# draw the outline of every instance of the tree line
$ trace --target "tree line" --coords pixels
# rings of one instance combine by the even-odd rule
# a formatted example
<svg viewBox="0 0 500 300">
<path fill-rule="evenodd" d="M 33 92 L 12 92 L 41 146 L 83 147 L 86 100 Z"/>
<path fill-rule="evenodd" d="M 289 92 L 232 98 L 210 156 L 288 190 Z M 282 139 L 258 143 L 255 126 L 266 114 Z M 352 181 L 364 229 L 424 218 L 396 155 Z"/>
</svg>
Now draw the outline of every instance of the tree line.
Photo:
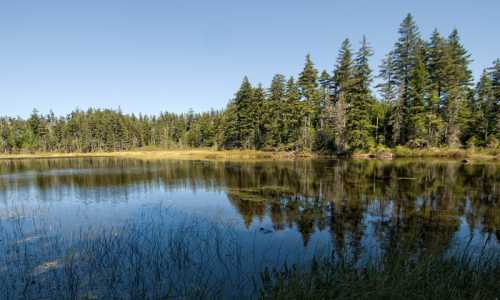
<svg viewBox="0 0 500 300">
<path fill-rule="evenodd" d="M 304 68 L 297 78 L 276 74 L 267 89 L 260 84 L 254 85 L 245 77 L 234 97 L 224 110 L 201 113 L 190 112 L 182 114 L 162 113 L 158 116 L 129 115 L 117 110 L 90 109 L 86 111 L 77 110 L 64 117 L 57 117 L 52 113 L 43 116 L 35 110 L 28 119 L 8 117 L 0 118 L 0 152 L 36 151 L 115 151 L 147 146 L 176 147 L 213 147 L 221 149 L 272 149 L 342 153 L 357 150 L 371 149 L 380 145 L 391 147 L 402 145 L 412 147 L 465 146 L 498 147 L 500 136 L 500 58 L 484 71 L 475 86 L 470 68 L 471 56 L 461 42 L 458 31 L 454 30 L 446 37 L 435 30 L 427 41 L 422 37 L 412 15 L 408 14 L 400 25 L 398 39 L 379 67 L 379 73 L 374 75 L 368 63 L 373 52 L 366 38 L 362 39 L 359 47 L 355 52 L 348 38 L 342 42 L 333 71 L 318 72 L 310 56 L 306 55 Z M 374 77 L 378 78 L 377 82 L 378 98 L 372 89 Z"/>
</svg>

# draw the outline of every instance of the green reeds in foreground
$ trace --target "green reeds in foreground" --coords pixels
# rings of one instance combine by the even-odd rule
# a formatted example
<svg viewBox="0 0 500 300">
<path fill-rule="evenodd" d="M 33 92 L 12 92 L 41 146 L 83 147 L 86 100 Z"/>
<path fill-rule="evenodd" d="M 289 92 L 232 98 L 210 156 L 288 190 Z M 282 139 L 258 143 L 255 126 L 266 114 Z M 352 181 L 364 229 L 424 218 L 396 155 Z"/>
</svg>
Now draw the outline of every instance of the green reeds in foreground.
<svg viewBox="0 0 500 300">
<path fill-rule="evenodd" d="M 275 263 L 271 266 L 268 259 L 278 255 L 276 250 L 257 253 L 243 243 L 236 230 L 227 224 L 208 222 L 194 218 L 173 222 L 170 213 L 156 209 L 154 213 L 124 224 L 106 228 L 84 228 L 69 235 L 64 235 L 61 227 L 48 226 L 38 212 L 19 211 L 12 218 L 0 220 L 0 299 L 236 299 L 471 299 L 500 299 L 500 260 L 498 252 L 478 251 L 468 247 L 457 254 L 442 250 L 433 255 L 428 251 L 405 250 L 384 249 L 385 254 L 367 262 L 354 261 L 347 255 L 318 255 L 319 258 L 301 263 L 301 268 Z"/>
<path fill-rule="evenodd" d="M 296 267 L 285 267 L 280 270 L 266 271 L 261 276 L 263 283 L 261 294 L 261 299 L 500 299 L 500 256 L 495 252 L 479 255 L 468 248 L 460 253 L 431 256 L 412 257 L 411 255 L 391 253 L 377 261 L 373 261 L 362 267 L 358 266 L 343 259 L 334 259 L 330 258 L 315 260 L 304 269 L 300 270 Z"/>
</svg>

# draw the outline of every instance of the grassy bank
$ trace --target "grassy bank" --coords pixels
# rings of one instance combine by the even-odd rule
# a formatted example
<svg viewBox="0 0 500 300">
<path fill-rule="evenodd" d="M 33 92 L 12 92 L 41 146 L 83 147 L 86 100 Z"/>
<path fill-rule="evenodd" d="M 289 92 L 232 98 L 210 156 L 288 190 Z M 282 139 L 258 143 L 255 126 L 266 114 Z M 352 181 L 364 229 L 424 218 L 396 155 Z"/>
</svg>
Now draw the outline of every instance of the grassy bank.
<svg viewBox="0 0 500 300">
<path fill-rule="evenodd" d="M 317 158 L 334 158 L 334 155 L 322 154 L 317 154 L 309 152 L 263 151 L 253 150 L 214 150 L 209 148 L 193 149 L 179 149 L 169 150 L 158 148 L 143 148 L 127 151 L 79 153 L 81 152 L 66 153 L 48 152 L 36 153 L 0 154 L 0 159 L 26 159 L 49 158 L 68 158 L 91 157 L 117 157 L 150 160 L 172 159 L 179 160 L 230 160 L 234 161 L 255 160 L 287 160 Z M 476 148 L 472 149 L 452 148 L 436 148 L 414 149 L 400 146 L 395 148 L 388 148 L 382 147 L 373 149 L 369 151 L 359 151 L 352 153 L 351 157 L 365 159 L 419 158 L 437 158 L 461 160 L 473 160 L 477 161 L 481 160 L 500 161 L 500 149 Z"/>
<path fill-rule="evenodd" d="M 394 148 L 389 148 L 381 147 L 365 152 L 357 152 L 353 153 L 353 157 L 358 158 L 378 158 L 382 159 L 387 158 L 438 158 L 462 160 L 495 160 L 500 161 L 500 148 L 471 148 L 467 149 L 459 148 L 449 148 L 445 147 L 439 148 L 434 147 L 428 148 L 416 149 L 398 146 Z"/>
<path fill-rule="evenodd" d="M 68 158 L 91 157 L 115 157 L 139 159 L 152 160 L 166 159 L 185 160 L 289 160 L 299 158 L 308 158 L 313 156 L 307 153 L 283 152 L 284 151 L 268 152 L 252 150 L 226 150 L 198 149 L 165 150 L 159 149 L 138 149 L 136 150 L 111 152 L 72 153 L 30 153 L 8 154 L 0 154 L 0 159 L 26 159 L 49 158 Z"/>
</svg>

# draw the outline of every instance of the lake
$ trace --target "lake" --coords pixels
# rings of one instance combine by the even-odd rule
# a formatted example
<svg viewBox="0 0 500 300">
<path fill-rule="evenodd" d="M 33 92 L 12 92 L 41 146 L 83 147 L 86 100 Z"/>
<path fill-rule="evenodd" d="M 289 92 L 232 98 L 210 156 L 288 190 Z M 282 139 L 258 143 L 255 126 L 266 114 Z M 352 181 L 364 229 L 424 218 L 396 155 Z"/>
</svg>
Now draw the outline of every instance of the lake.
<svg viewBox="0 0 500 300">
<path fill-rule="evenodd" d="M 150 161 L 108 158 L 1 160 L 0 167 L 0 288 L 4 299 L 27 298 L 53 298 L 59 295 L 72 295 L 76 298 L 105 298 L 182 297 L 186 291 L 203 286 L 198 295 L 202 297 L 216 289 L 220 295 L 233 296 L 238 289 L 252 295 L 258 288 L 254 278 L 265 268 L 281 267 L 284 263 L 305 264 L 316 255 L 340 255 L 360 265 L 387 251 L 404 247 L 415 253 L 450 253 L 468 247 L 476 249 L 498 249 L 500 237 L 500 164 L 429 160 L 318 160 L 239 162 L 174 160 Z"/>
</svg>

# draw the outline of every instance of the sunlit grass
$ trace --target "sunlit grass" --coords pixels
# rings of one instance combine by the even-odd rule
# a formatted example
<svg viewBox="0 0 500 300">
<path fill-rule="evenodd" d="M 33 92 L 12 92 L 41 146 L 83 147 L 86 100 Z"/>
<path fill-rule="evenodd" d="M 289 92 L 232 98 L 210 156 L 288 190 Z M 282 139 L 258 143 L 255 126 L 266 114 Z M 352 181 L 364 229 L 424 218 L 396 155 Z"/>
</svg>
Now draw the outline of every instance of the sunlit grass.
<svg viewBox="0 0 500 300">
<path fill-rule="evenodd" d="M 242 150 L 216 150 L 212 148 L 172 149 L 165 149 L 157 147 L 146 147 L 127 151 L 103 152 L 93 152 L 83 153 L 79 152 L 65 153 L 52 152 L 32 153 L 0 154 L 0 159 L 61 158 L 98 157 L 114 157 L 129 158 L 147 160 L 163 160 L 167 159 L 180 160 L 229 160 L 234 161 L 269 160 L 287 160 L 336 157 L 325 153 L 319 154 L 308 152 L 276 151 Z M 416 149 L 400 146 L 393 148 L 389 148 L 380 146 L 368 151 L 356 151 L 352 153 L 352 157 L 357 158 L 385 159 L 398 158 L 438 158 L 462 160 L 477 160 L 500 161 L 500 149 L 494 148 L 473 148 L 467 149 L 459 148 L 433 147 L 420 149 Z"/>
<path fill-rule="evenodd" d="M 177 149 L 167 150 L 159 148 L 150 148 L 142 149 L 135 150 L 110 152 L 68 153 L 30 153 L 8 154 L 0 154 L 0 159 L 43 158 L 67 158 L 90 157 L 115 157 L 139 159 L 150 160 L 173 159 L 178 160 L 230 160 L 234 161 L 245 160 L 287 160 L 299 158 L 307 158 L 312 156 L 307 153 L 281 152 L 280 151 L 272 152 L 268 152 L 253 150 L 229 150 L 197 149 Z"/>
</svg>

